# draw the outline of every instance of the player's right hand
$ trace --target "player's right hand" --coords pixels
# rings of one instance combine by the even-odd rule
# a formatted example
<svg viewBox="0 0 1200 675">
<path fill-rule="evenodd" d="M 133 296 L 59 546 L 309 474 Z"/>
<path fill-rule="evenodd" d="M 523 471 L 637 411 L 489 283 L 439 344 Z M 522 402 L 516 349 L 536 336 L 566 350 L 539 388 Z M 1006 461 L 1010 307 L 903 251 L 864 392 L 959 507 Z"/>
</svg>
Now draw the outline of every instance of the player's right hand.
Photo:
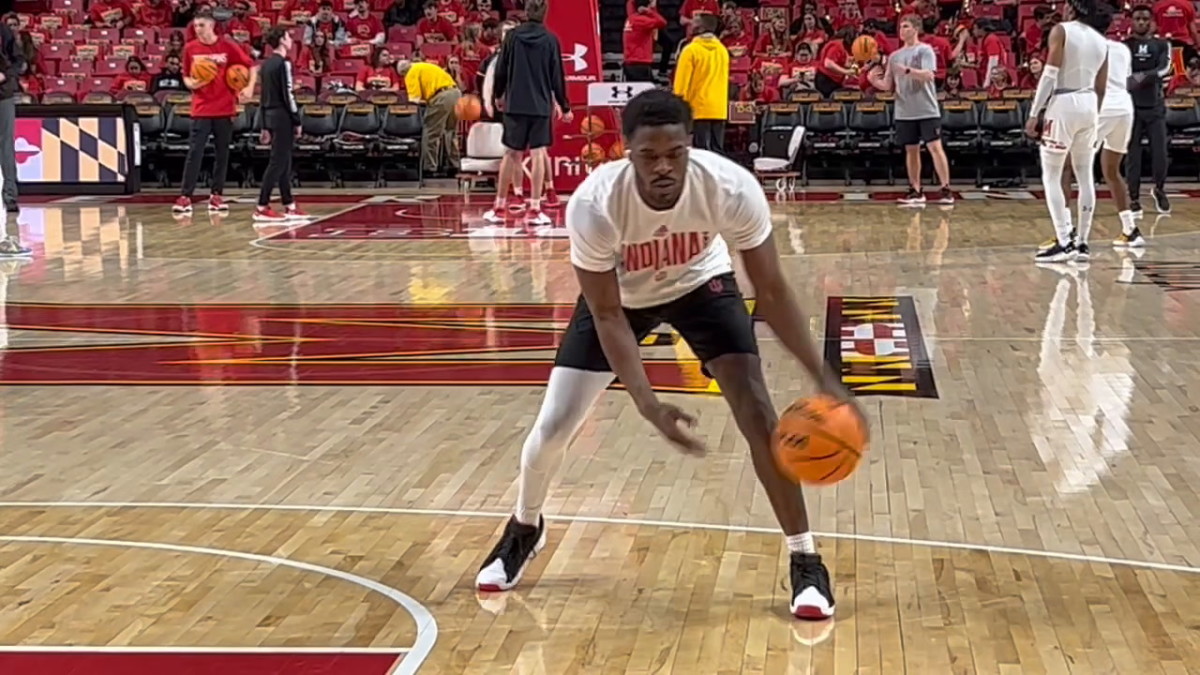
<svg viewBox="0 0 1200 675">
<path fill-rule="evenodd" d="M 270 145 L 271 141 L 271 134 L 270 130 L 266 129 L 261 129 L 260 134 L 259 141 L 261 145 Z"/>
<path fill-rule="evenodd" d="M 677 449 L 685 454 L 698 456 L 702 456 L 706 451 L 704 443 L 694 434 L 690 430 L 696 426 L 697 422 L 696 418 L 673 405 L 657 402 L 650 407 L 639 410 L 644 418 L 648 421 Z"/>
</svg>

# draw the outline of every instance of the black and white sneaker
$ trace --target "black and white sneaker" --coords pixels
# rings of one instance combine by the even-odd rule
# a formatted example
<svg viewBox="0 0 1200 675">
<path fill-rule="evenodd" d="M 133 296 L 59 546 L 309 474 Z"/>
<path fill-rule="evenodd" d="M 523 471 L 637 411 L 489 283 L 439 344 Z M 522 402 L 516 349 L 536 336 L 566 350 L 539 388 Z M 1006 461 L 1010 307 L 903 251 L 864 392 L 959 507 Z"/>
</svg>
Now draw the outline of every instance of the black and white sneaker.
<svg viewBox="0 0 1200 675">
<path fill-rule="evenodd" d="M 32 252 L 30 248 L 22 246 L 14 236 L 5 236 L 0 241 L 0 258 L 23 258 L 31 256 Z"/>
<path fill-rule="evenodd" d="M 1127 234 L 1121 233 L 1113 242 L 1114 248 L 1140 248 L 1146 245 L 1145 240 L 1139 228 L 1135 227 L 1131 233 Z"/>
<path fill-rule="evenodd" d="M 1035 255 L 1035 261 L 1040 263 L 1047 262 L 1065 262 L 1075 259 L 1076 255 L 1076 249 L 1074 243 L 1068 242 L 1065 246 L 1060 244 L 1056 241 L 1052 246 L 1045 248 L 1040 248 Z"/>
<path fill-rule="evenodd" d="M 1143 216 L 1144 214 L 1143 208 L 1140 203 L 1140 200 L 1136 199 L 1132 199 L 1130 203 L 1130 210 L 1134 216 L 1139 218 Z"/>
<path fill-rule="evenodd" d="M 1090 248 L 1088 244 L 1084 243 L 1081 243 L 1076 246 L 1076 251 L 1075 262 L 1087 262 L 1090 258 Z"/>
<path fill-rule="evenodd" d="M 953 205 L 955 202 L 955 198 L 952 190 L 948 187 L 944 187 L 939 190 L 936 198 L 936 202 L 941 205 Z"/>
<path fill-rule="evenodd" d="M 510 517 L 500 540 L 484 561 L 476 578 L 476 586 L 479 591 L 496 592 L 510 590 L 519 582 L 528 564 L 546 544 L 545 522 L 539 515 L 539 522 L 537 527 L 520 523 L 515 517 Z"/>
<path fill-rule="evenodd" d="M 1039 244 L 1038 250 L 1040 251 L 1052 248 L 1057 245 L 1057 238 L 1052 238 Z M 1069 234 L 1068 240 L 1072 242 L 1076 241 L 1078 235 L 1077 230 L 1073 227 Z"/>
<path fill-rule="evenodd" d="M 921 190 L 910 188 L 903 198 L 898 199 L 898 204 L 902 206 L 923 206 L 926 202 L 926 198 Z"/>
<path fill-rule="evenodd" d="M 790 607 L 792 614 L 798 618 L 810 620 L 823 620 L 834 616 L 835 605 L 829 573 L 819 554 L 811 554 L 792 552 L 790 562 L 790 577 L 793 595 Z"/>
<path fill-rule="evenodd" d="M 1156 188 L 1152 192 L 1152 196 L 1156 210 L 1161 214 L 1167 214 L 1171 213 L 1171 206 L 1164 189 Z"/>
</svg>

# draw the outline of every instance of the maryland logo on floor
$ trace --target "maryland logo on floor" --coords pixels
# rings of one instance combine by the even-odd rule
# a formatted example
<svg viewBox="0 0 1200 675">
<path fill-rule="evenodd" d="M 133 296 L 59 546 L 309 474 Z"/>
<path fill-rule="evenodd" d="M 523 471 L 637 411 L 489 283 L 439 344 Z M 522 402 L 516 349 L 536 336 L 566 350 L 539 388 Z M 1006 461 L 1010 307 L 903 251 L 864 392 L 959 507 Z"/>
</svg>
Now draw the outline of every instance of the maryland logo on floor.
<svg viewBox="0 0 1200 675">
<path fill-rule="evenodd" d="M 931 398 L 938 398 L 932 368 L 923 339 L 913 299 L 907 296 L 866 296 L 862 297 L 832 297 L 828 298 L 825 334 L 825 359 L 840 372 L 843 383 L 859 396 L 871 394 Z"/>
</svg>

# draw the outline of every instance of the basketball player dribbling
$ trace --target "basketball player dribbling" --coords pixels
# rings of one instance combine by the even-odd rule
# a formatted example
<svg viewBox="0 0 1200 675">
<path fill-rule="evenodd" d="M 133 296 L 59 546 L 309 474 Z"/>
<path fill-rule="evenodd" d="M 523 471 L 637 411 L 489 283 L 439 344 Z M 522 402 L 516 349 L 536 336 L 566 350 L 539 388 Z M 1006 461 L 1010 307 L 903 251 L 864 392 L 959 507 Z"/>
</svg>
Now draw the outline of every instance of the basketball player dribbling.
<svg viewBox="0 0 1200 675">
<path fill-rule="evenodd" d="M 571 439 L 600 395 L 618 376 L 644 418 L 685 454 L 702 455 L 704 444 L 688 430 L 696 421 L 675 406 L 659 400 L 649 384 L 639 353 L 639 342 L 663 321 L 677 329 L 718 383 L 751 452 L 753 464 L 784 533 L 790 555 L 791 611 L 796 617 L 819 620 L 831 617 L 835 606 L 829 574 L 815 548 L 801 491 L 778 472 L 771 450 L 771 438 L 777 419 L 764 379 L 753 326 L 734 277 L 728 244 L 739 250 L 757 298 L 757 308 L 787 350 L 796 357 L 824 392 L 852 406 L 861 420 L 861 412 L 835 373 L 820 358 L 807 328 L 808 321 L 792 295 L 773 242 L 769 206 L 761 186 L 747 170 L 713 152 L 691 149 L 692 115 L 687 102 L 666 90 L 650 90 L 631 99 L 621 121 L 629 158 L 607 163 L 590 174 L 568 202 L 565 222 L 571 242 L 571 258 L 583 292 L 559 348 L 541 408 L 522 449 L 518 502 L 499 542 L 483 562 L 475 584 L 480 591 L 501 591 L 513 588 L 547 539 L 541 512 L 549 485 Z"/>
<path fill-rule="evenodd" d="M 1028 135 L 1040 139 L 1042 179 L 1048 209 L 1055 228 L 1055 243 L 1037 251 L 1034 259 L 1039 262 L 1065 262 L 1091 256 L 1086 236 L 1090 231 L 1095 209 L 1095 186 L 1092 170 L 1095 158 L 1098 118 L 1107 85 L 1108 69 L 1108 45 L 1105 37 L 1083 21 L 1094 17 L 1099 10 L 1095 0 L 1069 0 L 1062 9 L 1064 20 L 1053 28 L 1048 39 L 1048 55 L 1031 108 L 1026 130 Z M 1062 180 L 1068 157 L 1079 187 L 1078 242 L 1073 241 Z"/>
</svg>

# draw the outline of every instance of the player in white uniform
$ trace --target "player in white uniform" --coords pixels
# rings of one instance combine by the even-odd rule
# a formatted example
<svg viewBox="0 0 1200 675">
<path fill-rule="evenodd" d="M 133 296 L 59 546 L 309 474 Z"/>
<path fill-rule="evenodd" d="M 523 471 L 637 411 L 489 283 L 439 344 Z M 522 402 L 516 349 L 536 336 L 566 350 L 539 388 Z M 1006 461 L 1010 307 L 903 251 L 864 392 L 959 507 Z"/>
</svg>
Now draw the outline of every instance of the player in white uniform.
<svg viewBox="0 0 1200 675">
<path fill-rule="evenodd" d="M 1108 44 L 1108 80 L 1106 93 L 1100 113 L 1097 140 L 1101 147 L 1101 165 L 1104 178 L 1110 189 L 1121 222 L 1121 234 L 1112 242 L 1116 248 L 1141 247 L 1145 245 L 1145 240 L 1137 226 L 1129 195 L 1128 187 L 1121 169 L 1122 161 L 1127 153 L 1132 134 L 1135 110 L 1128 88 L 1132 75 L 1132 55 L 1128 46 L 1121 42 L 1109 39 Z M 1112 22 L 1113 12 L 1106 10 L 1098 13 L 1091 25 L 1102 34 L 1106 34 Z M 1086 236 L 1082 232 L 1080 241 L 1086 242 Z"/>
<path fill-rule="evenodd" d="M 1070 0 L 1063 8 L 1064 21 L 1056 25 L 1050 33 L 1048 55 L 1031 108 L 1026 130 L 1031 137 L 1039 137 L 1043 185 L 1056 236 L 1056 244 L 1038 250 L 1034 258 L 1041 262 L 1060 262 L 1076 259 L 1078 250 L 1070 235 L 1071 227 L 1068 221 L 1066 196 L 1061 183 L 1068 156 L 1079 186 L 1078 224 L 1080 231 L 1090 230 L 1095 207 L 1095 188 L 1092 170 L 1094 164 L 1098 117 L 1107 86 L 1108 64 L 1106 38 L 1081 20 L 1094 17 L 1098 11 L 1096 0 Z M 1084 257 L 1091 253 L 1083 242 Z"/>
<path fill-rule="evenodd" d="M 790 555 L 793 615 L 820 620 L 833 615 L 834 600 L 828 572 L 815 548 L 801 491 L 779 473 L 771 452 L 771 436 L 777 420 L 762 373 L 753 324 L 734 277 L 729 245 L 740 251 L 748 277 L 756 290 L 757 310 L 824 392 L 848 403 L 861 416 L 852 398 L 819 354 L 808 331 L 808 321 L 798 305 L 781 270 L 774 242 L 768 201 L 758 181 L 742 167 L 714 153 L 691 148 L 692 116 L 686 101 L 665 90 L 650 90 L 633 98 L 623 112 L 623 133 L 630 156 L 595 169 L 569 200 L 565 220 L 571 243 L 571 259 L 583 292 L 559 348 L 541 408 L 522 450 L 517 507 L 496 547 L 484 560 L 475 584 L 480 591 L 501 591 L 515 587 L 530 560 L 546 543 L 541 511 L 552 476 L 593 403 L 618 376 L 642 416 L 680 450 L 698 455 L 704 444 L 687 430 L 696 421 L 676 407 L 660 401 L 650 385 L 639 354 L 639 342 L 663 321 L 678 331 L 718 383 L 749 446 L 755 470 L 783 530 Z"/>
</svg>

